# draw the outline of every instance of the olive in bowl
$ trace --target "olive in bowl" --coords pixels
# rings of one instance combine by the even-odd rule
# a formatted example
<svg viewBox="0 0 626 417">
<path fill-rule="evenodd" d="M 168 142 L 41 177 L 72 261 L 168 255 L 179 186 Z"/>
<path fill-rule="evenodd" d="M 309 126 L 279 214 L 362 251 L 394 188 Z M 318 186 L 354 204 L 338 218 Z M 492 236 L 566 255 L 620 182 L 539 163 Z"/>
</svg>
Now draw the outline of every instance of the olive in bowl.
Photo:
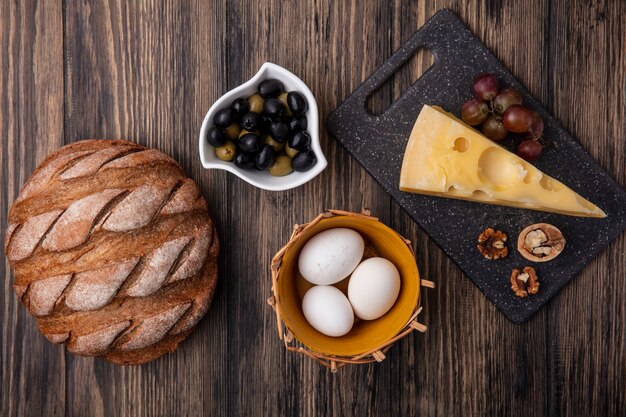
<svg viewBox="0 0 626 417">
<path fill-rule="evenodd" d="M 296 187 L 310 180 L 319 174 L 327 164 L 319 143 L 319 122 L 316 102 L 308 87 L 292 73 L 274 64 L 266 63 L 251 80 L 222 96 L 211 108 L 204 119 L 199 138 L 200 157 L 204 167 L 227 170 L 255 186 L 269 190 L 284 190 Z M 297 163 L 293 159 L 300 154 Z"/>
</svg>

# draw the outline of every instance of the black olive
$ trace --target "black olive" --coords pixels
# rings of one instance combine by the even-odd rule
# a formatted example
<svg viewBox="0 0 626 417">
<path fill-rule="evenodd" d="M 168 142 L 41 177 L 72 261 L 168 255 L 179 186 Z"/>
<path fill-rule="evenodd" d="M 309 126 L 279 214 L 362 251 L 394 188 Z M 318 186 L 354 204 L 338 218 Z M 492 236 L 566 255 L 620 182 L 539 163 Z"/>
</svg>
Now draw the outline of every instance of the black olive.
<svg viewBox="0 0 626 417">
<path fill-rule="evenodd" d="M 214 121 L 215 125 L 222 128 L 226 128 L 232 124 L 235 120 L 235 114 L 233 110 L 229 108 L 218 110 L 214 117 Z"/>
<path fill-rule="evenodd" d="M 239 152 L 235 157 L 233 162 L 237 167 L 245 169 L 250 169 L 254 167 L 254 158 L 248 154 L 241 152 Z"/>
<path fill-rule="evenodd" d="M 255 160 L 255 165 L 257 169 L 265 171 L 274 163 L 274 155 L 275 153 L 273 148 L 269 145 L 264 145 L 260 152 L 256 155 Z"/>
<path fill-rule="evenodd" d="M 243 115 L 249 112 L 249 107 L 248 100 L 245 98 L 239 98 L 235 100 L 234 100 L 232 104 L 231 105 L 231 109 L 234 111 L 236 119 L 240 119 Z"/>
<path fill-rule="evenodd" d="M 292 162 L 292 166 L 293 170 L 300 172 L 308 171 L 316 162 L 316 157 L 314 153 L 310 151 L 300 152 L 293 158 Z"/>
<path fill-rule="evenodd" d="M 308 105 L 306 100 L 303 95 L 296 91 L 288 92 L 287 100 L 289 108 L 294 116 L 303 115 L 308 109 Z"/>
<path fill-rule="evenodd" d="M 253 133 L 257 134 L 257 131 L 253 131 L 251 132 L 247 130 L 243 129 L 239 132 L 238 138 L 240 138 L 246 134 Z"/>
<path fill-rule="evenodd" d="M 252 112 L 248 112 L 242 116 L 241 121 L 241 125 L 245 130 L 252 131 L 257 130 L 261 121 L 261 115 L 257 113 Z"/>
<path fill-rule="evenodd" d="M 226 143 L 227 137 L 225 133 L 221 129 L 214 127 L 208 130 L 207 137 L 207 141 L 211 146 L 216 147 L 222 146 Z"/>
<path fill-rule="evenodd" d="M 273 79 L 270 79 L 263 81 L 259 84 L 258 88 L 258 92 L 261 97 L 266 98 L 274 97 L 278 97 L 283 90 L 283 84 L 279 80 Z"/>
<path fill-rule="evenodd" d="M 249 133 L 242 135 L 239 139 L 239 146 L 243 151 L 248 152 L 253 152 L 251 153 L 257 152 L 260 148 L 262 144 L 261 137 L 253 133 Z"/>
<path fill-rule="evenodd" d="M 289 127 L 283 122 L 275 122 L 270 124 L 269 132 L 273 139 L 279 142 L 283 142 L 288 139 L 289 131 Z"/>
<path fill-rule="evenodd" d="M 290 136 L 288 143 L 289 147 L 296 150 L 301 151 L 308 148 L 310 144 L 311 140 L 309 134 L 303 131 L 297 131 Z"/>
<path fill-rule="evenodd" d="M 270 126 L 273 122 L 271 117 L 265 114 L 264 113 L 261 117 L 261 121 L 258 129 L 264 132 L 269 132 L 270 130 Z"/>
<path fill-rule="evenodd" d="M 283 115 L 284 108 L 282 104 L 279 99 L 274 98 L 270 98 L 265 100 L 264 105 L 264 113 L 273 119 L 278 119 Z"/>
<path fill-rule="evenodd" d="M 291 118 L 289 121 L 289 126 L 290 130 L 294 131 L 299 130 L 306 130 L 307 128 L 307 118 L 304 116 L 298 116 Z"/>
</svg>

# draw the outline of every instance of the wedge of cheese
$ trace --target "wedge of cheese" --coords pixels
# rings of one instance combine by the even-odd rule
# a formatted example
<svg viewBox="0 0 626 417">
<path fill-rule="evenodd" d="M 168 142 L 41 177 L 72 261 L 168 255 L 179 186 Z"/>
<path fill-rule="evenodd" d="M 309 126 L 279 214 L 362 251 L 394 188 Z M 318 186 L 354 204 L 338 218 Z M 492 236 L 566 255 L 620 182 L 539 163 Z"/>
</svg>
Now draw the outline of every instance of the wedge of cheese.
<svg viewBox="0 0 626 417">
<path fill-rule="evenodd" d="M 439 108 L 425 105 L 421 111 L 411 133 L 404 156 L 400 180 L 400 189 L 404 191 L 515 207 L 559 213 L 565 215 L 603 218 L 607 216 L 600 208 L 582 197 L 559 181 L 545 174 L 526 161 L 495 143 L 451 114 Z"/>
</svg>

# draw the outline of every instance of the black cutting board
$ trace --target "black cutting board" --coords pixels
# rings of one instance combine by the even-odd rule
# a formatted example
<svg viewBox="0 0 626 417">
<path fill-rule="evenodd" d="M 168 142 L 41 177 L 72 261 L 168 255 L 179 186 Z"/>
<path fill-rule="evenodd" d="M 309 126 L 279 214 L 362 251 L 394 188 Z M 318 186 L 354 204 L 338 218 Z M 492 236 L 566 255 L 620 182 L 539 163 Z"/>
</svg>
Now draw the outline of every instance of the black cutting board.
<svg viewBox="0 0 626 417">
<path fill-rule="evenodd" d="M 626 193 L 607 174 L 528 92 L 479 39 L 475 37 L 453 12 L 442 9 L 428 21 L 328 117 L 327 128 L 403 208 L 435 241 L 496 306 L 514 323 L 523 323 L 549 300 L 626 227 Z M 490 72 L 496 75 L 502 85 L 514 88 L 522 93 L 525 104 L 539 112 L 545 123 L 544 137 L 555 143 L 555 148 L 546 149 L 534 165 L 544 172 L 556 178 L 603 209 L 609 215 L 603 219 L 582 218 L 401 192 L 398 187 L 402 160 L 409 135 L 423 104 L 438 105 L 458 116 L 462 102 L 470 96 L 472 78 L 481 72 Z M 367 98 L 422 47 L 434 53 L 434 64 L 382 115 L 371 115 L 366 109 Z M 516 250 L 517 236 L 523 228 L 538 221 L 556 225 L 568 240 L 564 251 L 554 260 L 543 263 L 533 263 L 524 259 Z M 508 233 L 509 256 L 501 260 L 492 261 L 484 259 L 478 252 L 476 246 L 477 235 L 489 225 Z M 534 265 L 538 273 L 541 284 L 539 294 L 523 299 L 516 297 L 510 289 L 509 278 L 512 268 Z M 503 143 L 509 149 L 513 149 L 514 141 Z M 435 280 L 447 277 L 430 277 Z"/>
</svg>

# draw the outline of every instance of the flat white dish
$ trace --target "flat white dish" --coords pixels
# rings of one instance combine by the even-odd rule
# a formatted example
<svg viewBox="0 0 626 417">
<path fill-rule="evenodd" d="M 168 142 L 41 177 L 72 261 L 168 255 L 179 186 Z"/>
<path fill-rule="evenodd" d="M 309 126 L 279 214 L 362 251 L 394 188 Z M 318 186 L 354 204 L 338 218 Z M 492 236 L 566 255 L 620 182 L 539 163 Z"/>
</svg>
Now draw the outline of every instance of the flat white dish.
<svg viewBox="0 0 626 417">
<path fill-rule="evenodd" d="M 324 170 L 327 165 L 327 160 L 322 152 L 319 140 L 319 115 L 316 101 L 311 91 L 301 79 L 286 69 L 270 62 L 265 62 L 257 73 L 247 82 L 226 93 L 213 104 L 207 113 L 202 124 L 199 137 L 199 149 L 200 157 L 203 167 L 207 169 L 221 169 L 231 172 L 247 182 L 259 188 L 272 191 L 286 190 L 297 187 L 311 180 Z M 297 91 L 304 95 L 308 103 L 308 110 L 305 115 L 307 119 L 307 131 L 311 138 L 311 150 L 315 153 L 317 160 L 314 166 L 306 172 L 294 172 L 281 177 L 275 177 L 264 171 L 250 170 L 238 168 L 234 163 L 220 160 L 214 155 L 214 149 L 206 140 L 207 131 L 214 126 L 213 117 L 218 110 L 228 107 L 235 99 L 248 97 L 256 93 L 258 84 L 267 79 L 279 79 L 283 84 L 286 91 Z"/>
</svg>

